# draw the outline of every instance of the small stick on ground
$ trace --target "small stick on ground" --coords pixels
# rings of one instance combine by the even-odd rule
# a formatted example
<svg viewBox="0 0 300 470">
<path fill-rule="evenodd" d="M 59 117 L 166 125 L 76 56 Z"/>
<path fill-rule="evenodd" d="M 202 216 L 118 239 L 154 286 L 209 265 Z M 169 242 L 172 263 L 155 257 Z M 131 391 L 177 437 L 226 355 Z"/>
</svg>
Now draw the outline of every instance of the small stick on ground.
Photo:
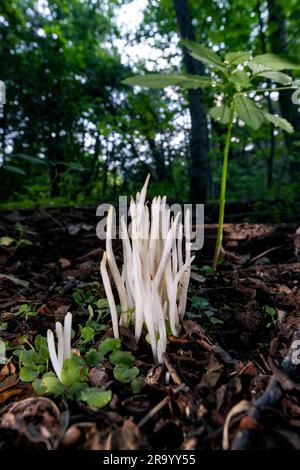
<svg viewBox="0 0 300 470">
<path fill-rule="evenodd" d="M 181 385 L 182 383 L 182 381 L 171 363 L 167 355 L 165 354 L 163 354 L 163 361 L 171 376 L 173 380 L 176 385 Z"/>
<path fill-rule="evenodd" d="M 155 406 L 150 411 L 144 418 L 142 418 L 138 424 L 139 428 L 143 426 L 153 417 L 169 402 L 171 396 L 167 396 L 164 398 Z M 183 383 L 172 391 L 174 395 L 183 389 L 186 385 Z"/>
</svg>

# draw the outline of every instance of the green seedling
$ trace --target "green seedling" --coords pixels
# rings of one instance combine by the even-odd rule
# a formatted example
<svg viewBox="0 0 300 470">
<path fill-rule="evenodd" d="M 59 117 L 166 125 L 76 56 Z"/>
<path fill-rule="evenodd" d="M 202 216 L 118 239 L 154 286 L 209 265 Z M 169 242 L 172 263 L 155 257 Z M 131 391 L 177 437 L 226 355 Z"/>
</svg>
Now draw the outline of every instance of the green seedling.
<svg viewBox="0 0 300 470">
<path fill-rule="evenodd" d="M 191 302 L 190 311 L 186 313 L 188 318 L 208 322 L 213 325 L 219 325 L 223 324 L 223 321 L 216 317 L 217 310 L 211 306 L 208 300 L 204 298 L 195 295 L 191 298 Z"/>
<path fill-rule="evenodd" d="M 27 320 L 28 318 L 32 318 L 37 316 L 39 314 L 34 310 L 27 304 L 23 304 L 21 305 L 20 305 L 16 313 L 16 315 L 20 315 L 21 316 Z"/>
<path fill-rule="evenodd" d="M 276 317 L 277 317 L 277 310 L 272 307 L 268 306 L 264 306 L 263 311 L 263 312 L 271 318 L 271 321 L 267 324 L 267 328 L 269 328 L 272 326 L 276 326 L 277 321 L 278 321 Z"/>
</svg>

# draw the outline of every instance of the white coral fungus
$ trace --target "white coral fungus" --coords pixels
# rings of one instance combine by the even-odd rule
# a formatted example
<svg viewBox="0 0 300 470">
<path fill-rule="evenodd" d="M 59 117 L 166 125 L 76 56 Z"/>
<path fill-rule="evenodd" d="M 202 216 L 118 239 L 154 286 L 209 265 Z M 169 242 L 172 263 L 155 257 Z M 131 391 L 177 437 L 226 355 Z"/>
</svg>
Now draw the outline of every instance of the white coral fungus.
<svg viewBox="0 0 300 470">
<path fill-rule="evenodd" d="M 167 333 L 166 324 L 169 324 L 172 335 L 178 336 L 180 328 L 180 321 L 184 318 L 192 260 L 190 235 L 191 229 L 191 216 L 188 208 L 185 213 L 184 224 L 180 221 L 180 211 L 173 220 L 170 211 L 166 204 L 166 197 L 154 197 L 150 209 L 145 202 L 149 175 L 141 191 L 136 196 L 136 200 L 131 200 L 130 206 L 131 226 L 131 237 L 123 216 L 121 220 L 121 235 L 123 247 L 123 260 L 122 275 L 118 269 L 112 248 L 113 206 L 109 210 L 107 220 L 106 249 L 100 265 L 100 269 L 105 290 L 111 313 L 114 336 L 119 337 L 119 325 L 128 326 L 131 318 L 135 326 L 135 335 L 138 340 L 142 334 L 143 328 L 147 332 L 155 361 L 162 362 L 162 355 L 166 351 L 167 339 Z M 121 316 L 118 322 L 117 310 L 107 269 L 108 263 L 121 305 Z M 186 247 L 183 251 L 183 242 Z"/>
</svg>

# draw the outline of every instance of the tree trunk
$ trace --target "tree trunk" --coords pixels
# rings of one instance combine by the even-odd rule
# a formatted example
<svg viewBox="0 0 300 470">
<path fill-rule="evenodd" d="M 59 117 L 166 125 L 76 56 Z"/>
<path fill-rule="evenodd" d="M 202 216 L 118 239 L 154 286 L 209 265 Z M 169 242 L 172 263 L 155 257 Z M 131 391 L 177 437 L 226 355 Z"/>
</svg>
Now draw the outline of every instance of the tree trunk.
<svg viewBox="0 0 300 470">
<path fill-rule="evenodd" d="M 208 175 L 208 155 L 209 147 L 207 121 L 204 105 L 203 94 L 202 90 L 198 89 L 197 90 L 191 89 L 188 93 L 189 107 L 191 118 L 190 158 L 190 197 L 192 202 L 204 203 L 206 199 Z M 188 0 L 173 0 L 175 10 L 181 37 L 187 39 L 194 41 L 196 38 L 189 7 Z M 183 58 L 187 74 L 196 74 L 203 75 L 205 70 L 203 64 L 190 56 L 185 48 L 183 48 Z"/>
<path fill-rule="evenodd" d="M 148 143 L 155 163 L 156 172 L 158 180 L 159 182 L 163 181 L 167 179 L 167 172 L 165 163 L 164 156 L 161 149 L 159 149 L 154 139 L 155 138 L 147 138 Z"/>
<path fill-rule="evenodd" d="M 280 107 L 282 116 L 289 121 L 293 125 L 295 132 L 291 135 L 286 133 L 285 140 L 288 153 L 292 156 L 294 161 L 291 161 L 290 170 L 291 173 L 300 170 L 300 164 L 299 159 L 297 162 L 297 157 L 299 153 L 299 147 L 296 142 L 300 140 L 300 120 L 296 105 L 292 103 L 291 96 L 293 91 L 287 90 L 288 91 L 281 92 L 279 98 Z M 270 41 L 272 52 L 278 54 L 283 54 L 288 52 L 286 29 L 286 22 L 284 10 L 282 6 L 282 3 L 277 0 L 268 0 L 269 18 L 269 23 L 268 25 Z"/>
<path fill-rule="evenodd" d="M 273 123 L 270 123 L 270 142 L 269 153 L 267 159 L 267 186 L 269 190 L 272 186 L 273 180 L 273 164 L 275 156 L 276 145 L 275 140 L 275 128 Z M 261 12 L 261 5 L 260 0 L 258 0 L 256 5 L 259 24 L 259 33 L 262 53 L 264 54 L 267 52 L 266 41 L 266 37 L 264 31 L 264 24 Z M 273 106 L 272 101 L 269 94 L 268 99 L 268 110 L 270 114 L 273 114 Z M 267 83 L 268 88 L 270 88 L 272 83 L 268 79 Z"/>
</svg>

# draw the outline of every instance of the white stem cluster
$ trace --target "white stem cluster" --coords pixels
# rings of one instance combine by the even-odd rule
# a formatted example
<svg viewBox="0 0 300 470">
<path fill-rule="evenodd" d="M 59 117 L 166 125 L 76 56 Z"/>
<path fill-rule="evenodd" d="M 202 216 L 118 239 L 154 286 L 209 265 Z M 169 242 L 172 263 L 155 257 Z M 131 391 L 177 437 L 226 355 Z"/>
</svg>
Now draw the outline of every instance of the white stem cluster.
<svg viewBox="0 0 300 470">
<path fill-rule="evenodd" d="M 190 236 L 191 226 L 190 211 L 186 210 L 184 224 L 180 220 L 181 212 L 172 220 L 171 213 L 166 204 L 166 197 L 154 197 L 150 208 L 145 204 L 147 187 L 149 179 L 148 175 L 141 192 L 136 195 L 136 201 L 132 200 L 130 205 L 131 225 L 131 237 L 123 216 L 121 220 L 121 233 L 123 248 L 123 262 L 122 275 L 118 270 L 112 248 L 113 206 L 109 209 L 107 220 L 106 251 L 103 256 L 100 266 L 103 283 L 111 313 L 114 336 L 119 337 L 119 325 L 128 326 L 131 317 L 134 322 L 136 339 L 140 338 L 144 326 L 148 333 L 155 362 L 162 362 L 162 355 L 166 349 L 167 340 L 166 321 L 169 322 L 171 332 L 175 337 L 179 334 L 180 322 L 184 316 L 186 307 L 187 295 L 192 261 Z M 121 316 L 118 322 L 117 310 L 107 270 L 107 262 L 117 290 L 121 306 Z M 185 254 L 183 257 L 183 236 L 185 245 Z"/>
<path fill-rule="evenodd" d="M 61 374 L 64 360 L 71 358 L 71 342 L 72 320 L 72 315 L 69 311 L 64 319 L 64 327 L 60 322 L 56 322 L 55 326 L 57 339 L 57 352 L 56 350 L 54 336 L 53 332 L 49 329 L 47 332 L 47 337 L 48 349 L 53 368 L 56 374 L 61 382 Z"/>
</svg>

